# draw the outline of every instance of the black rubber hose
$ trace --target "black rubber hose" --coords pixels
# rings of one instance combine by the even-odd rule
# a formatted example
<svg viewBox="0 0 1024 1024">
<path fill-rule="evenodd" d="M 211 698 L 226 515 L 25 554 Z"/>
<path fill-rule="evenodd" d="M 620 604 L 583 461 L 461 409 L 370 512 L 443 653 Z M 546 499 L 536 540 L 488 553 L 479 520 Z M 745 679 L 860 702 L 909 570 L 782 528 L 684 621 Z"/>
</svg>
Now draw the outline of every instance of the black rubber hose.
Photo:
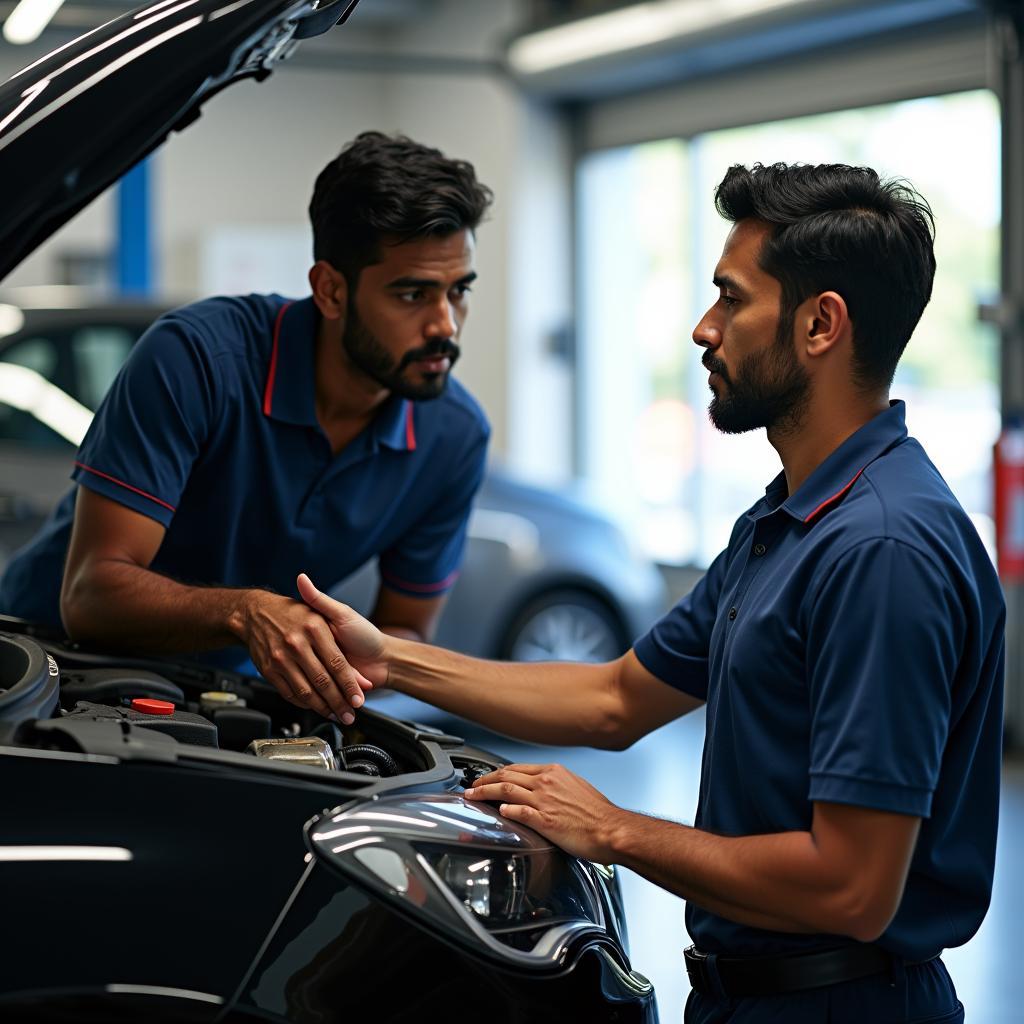
<svg viewBox="0 0 1024 1024">
<path fill-rule="evenodd" d="M 379 767 L 384 776 L 397 776 L 401 771 L 399 764 L 391 755 L 381 748 L 371 744 L 354 744 L 343 747 L 340 752 L 345 762 L 349 764 L 355 760 L 367 760 Z"/>
</svg>

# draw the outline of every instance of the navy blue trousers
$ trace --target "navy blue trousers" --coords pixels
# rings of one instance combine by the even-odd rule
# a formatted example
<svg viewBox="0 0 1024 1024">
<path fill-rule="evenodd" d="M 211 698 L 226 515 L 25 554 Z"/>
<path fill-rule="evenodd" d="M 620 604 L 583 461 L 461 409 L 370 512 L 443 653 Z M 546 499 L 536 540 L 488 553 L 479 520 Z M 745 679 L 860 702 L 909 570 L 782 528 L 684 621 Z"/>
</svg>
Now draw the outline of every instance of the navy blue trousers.
<svg viewBox="0 0 1024 1024">
<path fill-rule="evenodd" d="M 897 966 L 889 973 L 827 987 L 782 995 L 736 999 L 721 999 L 691 991 L 685 1010 L 685 1024 L 963 1024 L 964 1010 L 956 995 L 954 986 L 941 959 L 913 966 Z"/>
</svg>

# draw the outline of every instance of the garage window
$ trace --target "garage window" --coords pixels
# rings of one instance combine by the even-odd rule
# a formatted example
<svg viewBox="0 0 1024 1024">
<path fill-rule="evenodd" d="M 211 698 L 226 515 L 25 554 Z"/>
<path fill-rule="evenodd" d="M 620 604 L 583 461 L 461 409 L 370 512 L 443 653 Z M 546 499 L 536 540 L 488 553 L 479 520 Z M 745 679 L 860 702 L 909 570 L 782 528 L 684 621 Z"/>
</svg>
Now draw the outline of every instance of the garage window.
<svg viewBox="0 0 1024 1024">
<path fill-rule="evenodd" d="M 998 291 L 1000 197 L 999 106 L 991 91 L 975 90 L 724 130 L 590 153 L 579 164 L 583 472 L 600 498 L 624 520 L 651 556 L 667 564 L 707 564 L 727 542 L 732 523 L 778 471 L 780 462 L 761 431 L 727 438 L 713 429 L 705 413 L 710 394 L 690 332 L 716 293 L 710 279 L 729 226 L 713 210 L 713 190 L 730 164 L 779 161 L 865 163 L 884 175 L 908 178 L 930 201 L 937 221 L 937 275 L 932 299 L 901 362 L 891 394 L 908 402 L 908 428 L 924 445 L 992 550 L 991 448 L 999 429 L 998 339 L 994 329 L 978 320 L 978 304 L 991 301 Z"/>
</svg>

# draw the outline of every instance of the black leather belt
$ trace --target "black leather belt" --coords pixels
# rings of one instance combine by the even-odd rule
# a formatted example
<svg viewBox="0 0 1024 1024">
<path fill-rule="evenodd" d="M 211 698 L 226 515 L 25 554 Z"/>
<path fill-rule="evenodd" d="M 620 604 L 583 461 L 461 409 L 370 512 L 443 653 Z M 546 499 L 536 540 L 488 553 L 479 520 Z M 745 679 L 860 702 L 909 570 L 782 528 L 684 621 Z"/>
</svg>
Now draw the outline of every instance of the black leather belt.
<svg viewBox="0 0 1024 1024">
<path fill-rule="evenodd" d="M 691 987 L 699 993 L 734 998 L 771 995 L 822 987 L 891 971 L 896 959 L 880 947 L 868 944 L 859 944 L 834 949 L 767 956 L 710 956 L 692 945 L 683 952 Z"/>
</svg>

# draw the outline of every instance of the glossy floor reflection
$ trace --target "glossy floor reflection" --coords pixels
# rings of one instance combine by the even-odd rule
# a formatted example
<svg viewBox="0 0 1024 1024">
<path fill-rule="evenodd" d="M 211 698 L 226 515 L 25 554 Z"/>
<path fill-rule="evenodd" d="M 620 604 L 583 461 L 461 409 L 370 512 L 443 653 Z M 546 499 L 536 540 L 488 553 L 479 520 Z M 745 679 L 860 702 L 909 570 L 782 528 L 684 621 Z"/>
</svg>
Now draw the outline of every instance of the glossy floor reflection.
<svg viewBox="0 0 1024 1024">
<path fill-rule="evenodd" d="M 559 761 L 587 779 L 616 803 L 632 809 L 683 822 L 690 822 L 695 808 L 705 716 L 701 711 L 662 729 L 624 752 L 544 748 L 516 743 L 466 723 L 460 725 L 417 702 L 392 693 L 377 706 L 390 714 L 441 724 L 512 760 L 536 762 Z M 992 907 L 979 933 L 964 947 L 946 952 L 943 956 L 966 1008 L 968 1024 L 1024 1024 L 1024 972 L 1017 961 L 1024 941 L 1024 764 L 1009 762 L 1005 770 L 997 864 Z M 680 1022 L 688 988 L 680 951 L 689 943 L 684 926 L 682 901 L 630 872 L 622 872 L 628 911 L 633 966 L 655 983 L 662 1022 Z"/>
</svg>

